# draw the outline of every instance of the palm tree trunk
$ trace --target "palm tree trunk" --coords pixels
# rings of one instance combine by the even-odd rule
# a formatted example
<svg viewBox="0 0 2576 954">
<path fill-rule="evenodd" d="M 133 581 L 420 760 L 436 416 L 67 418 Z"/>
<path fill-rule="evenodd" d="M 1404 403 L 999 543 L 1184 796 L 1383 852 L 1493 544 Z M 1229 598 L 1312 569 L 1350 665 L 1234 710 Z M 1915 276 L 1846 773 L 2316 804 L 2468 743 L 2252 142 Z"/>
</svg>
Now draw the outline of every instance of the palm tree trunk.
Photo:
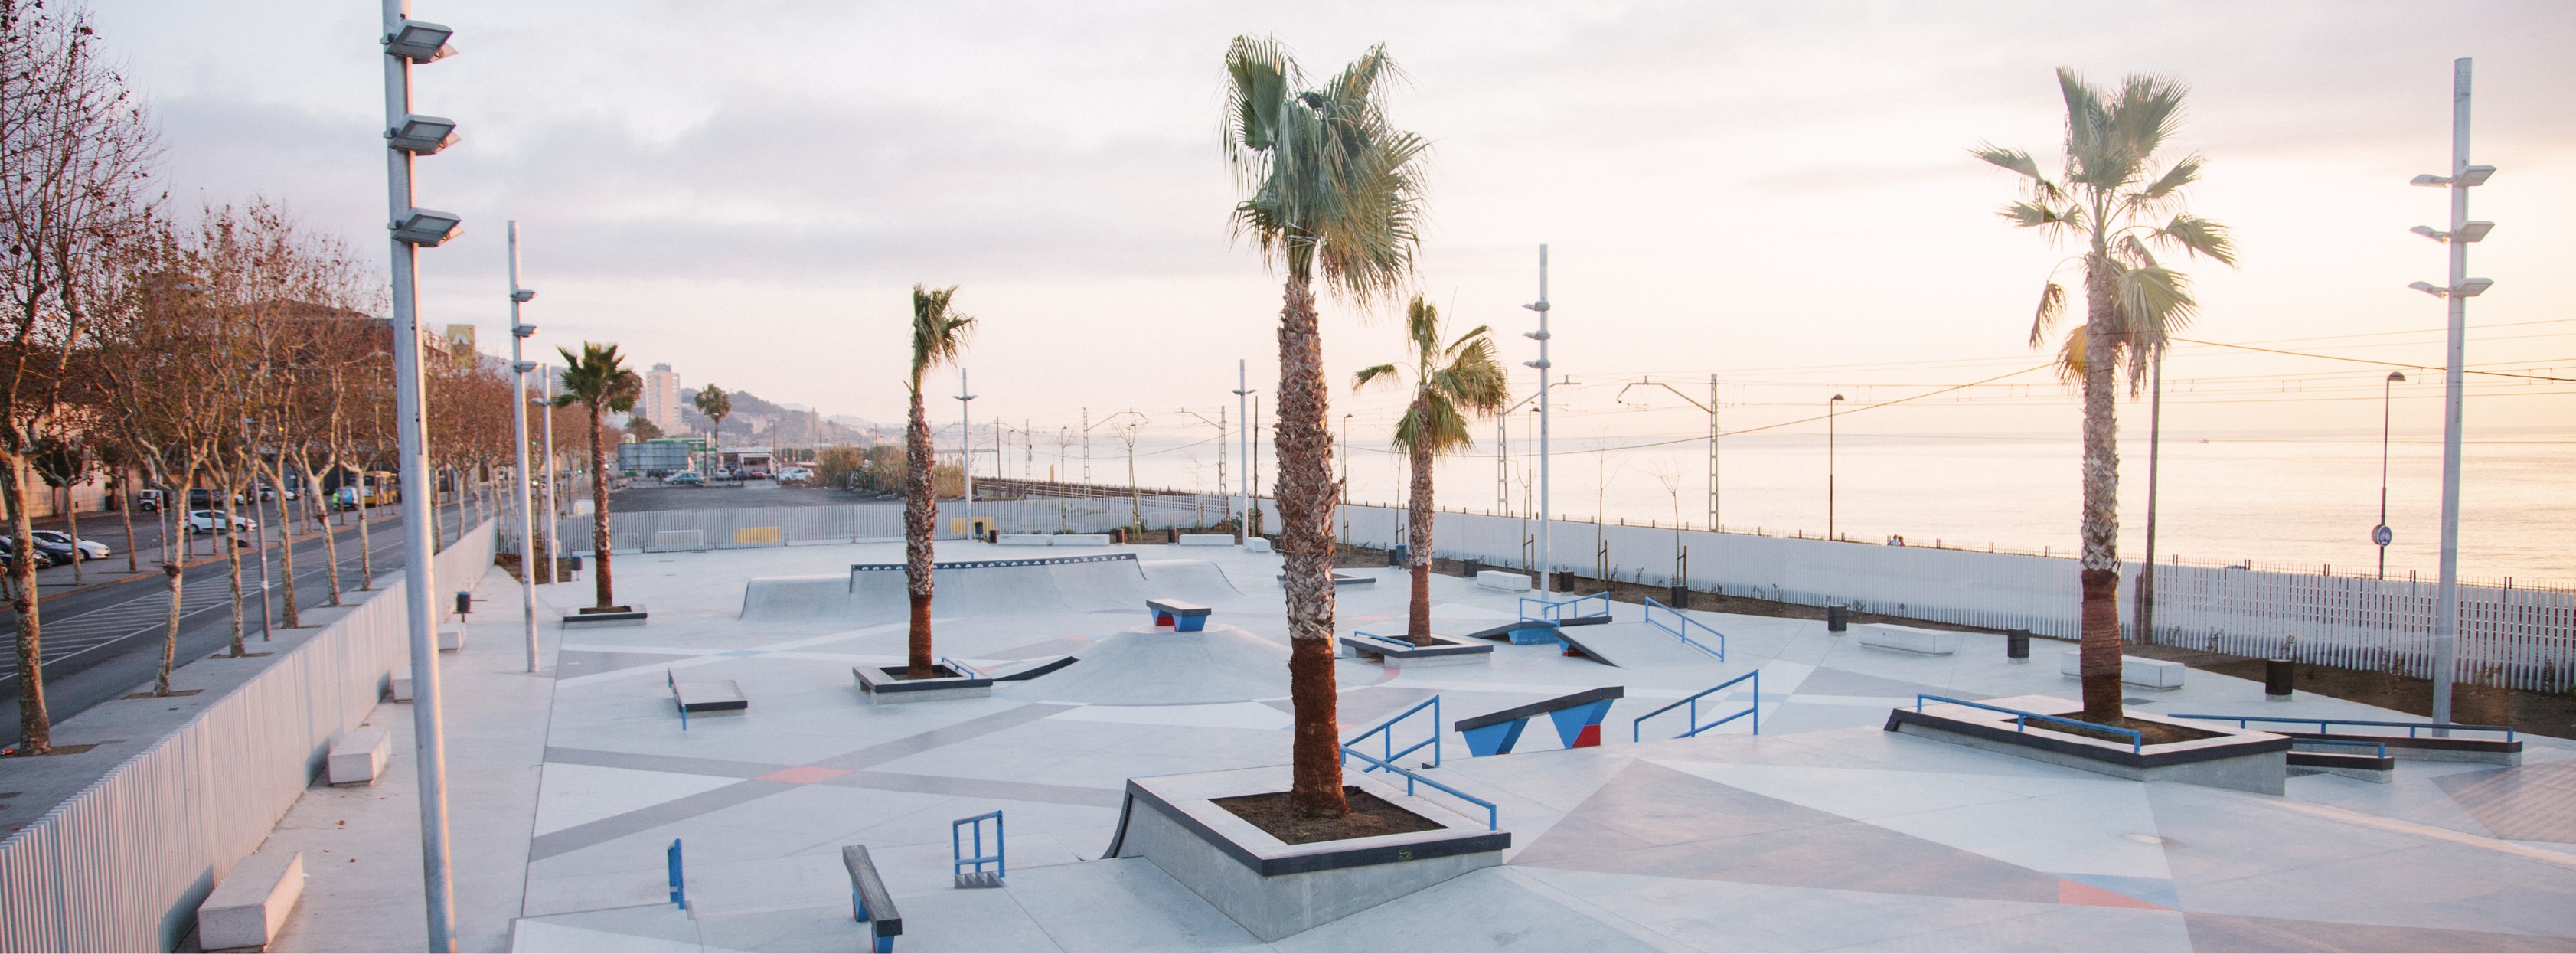
<svg viewBox="0 0 2576 954">
<path fill-rule="evenodd" d="M 595 595 L 597 607 L 604 610 L 614 606 L 611 566 L 611 541 L 608 504 L 607 469 L 600 436 L 601 414 L 599 405 L 592 403 L 589 407 L 589 435 L 591 458 L 592 495 L 594 508 Z"/>
<path fill-rule="evenodd" d="M 1427 437 L 1414 442 L 1418 445 L 1410 450 L 1411 481 L 1408 505 L 1408 562 L 1411 578 L 1411 595 L 1408 619 L 1408 634 L 1417 639 L 1430 636 L 1430 573 L 1432 564 L 1433 520 L 1433 461 Z M 1428 420 L 1427 400 L 1416 399 L 1414 411 L 1416 421 Z"/>
<path fill-rule="evenodd" d="M 1341 781 L 1341 761 L 1333 655 L 1335 597 L 1330 574 L 1336 542 L 1330 532 L 1337 487 L 1332 478 L 1330 434 L 1326 424 L 1329 397 L 1322 367 L 1320 329 L 1310 280 L 1293 275 L 1287 284 L 1279 334 L 1280 365 L 1279 403 L 1274 431 L 1278 468 L 1275 488 L 1291 644 L 1290 669 L 1294 728 L 1291 805 L 1308 817 L 1339 817 L 1349 812 Z"/>
<path fill-rule="evenodd" d="M 934 551 L 933 536 L 936 512 L 931 441 L 918 375 L 911 389 L 905 444 L 906 460 L 906 505 L 904 517 L 909 625 L 906 679 L 930 678 L 936 675 L 930 617 L 933 592 Z"/>
<path fill-rule="evenodd" d="M 2117 330 L 2113 307 L 2111 276 L 2097 254 L 2087 263 L 2087 335 L 2083 385 L 2081 555 L 2081 623 L 2080 668 L 2085 719 L 2116 725 L 2123 715 L 2121 689 L 2122 647 L 2117 600 L 2119 565 L 2116 547 L 2117 499 L 2116 397 L 2113 364 Z"/>
</svg>

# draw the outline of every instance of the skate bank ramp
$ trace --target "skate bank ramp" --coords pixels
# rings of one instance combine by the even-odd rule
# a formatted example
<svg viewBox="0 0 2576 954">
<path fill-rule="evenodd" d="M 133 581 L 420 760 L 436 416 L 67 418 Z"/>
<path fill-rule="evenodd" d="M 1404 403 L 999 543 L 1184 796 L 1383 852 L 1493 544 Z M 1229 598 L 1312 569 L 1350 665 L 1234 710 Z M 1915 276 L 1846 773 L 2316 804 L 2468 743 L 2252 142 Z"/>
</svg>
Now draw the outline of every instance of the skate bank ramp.
<svg viewBox="0 0 2576 954">
<path fill-rule="evenodd" d="M 1229 584 L 1224 592 L 1192 593 L 1177 588 L 1205 586 L 1208 575 L 1224 580 L 1211 564 L 1204 571 L 1178 570 L 1188 580 L 1165 584 L 1148 581 L 1144 568 L 1132 553 L 1107 555 L 942 562 L 933 564 L 934 612 L 941 617 L 1128 610 L 1143 615 L 1143 601 L 1151 595 L 1187 599 L 1234 594 Z M 905 571 L 901 563 L 854 564 L 846 575 L 755 578 L 747 583 L 741 619 L 768 622 L 842 622 L 864 625 L 903 620 L 908 612 Z"/>
</svg>

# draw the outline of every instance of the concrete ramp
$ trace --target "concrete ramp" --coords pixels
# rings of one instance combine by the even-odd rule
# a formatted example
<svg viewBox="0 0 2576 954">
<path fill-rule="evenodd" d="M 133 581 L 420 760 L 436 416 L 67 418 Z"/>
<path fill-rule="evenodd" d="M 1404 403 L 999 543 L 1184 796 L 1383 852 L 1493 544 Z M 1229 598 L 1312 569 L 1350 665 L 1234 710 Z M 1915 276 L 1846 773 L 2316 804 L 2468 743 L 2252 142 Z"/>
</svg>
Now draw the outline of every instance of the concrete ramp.
<svg viewBox="0 0 2576 954">
<path fill-rule="evenodd" d="M 1115 555 L 948 562 L 934 564 L 933 613 L 942 617 L 1131 610 L 1141 615 L 1148 584 L 1132 553 Z M 858 564 L 840 582 L 848 593 L 847 618 L 858 623 L 903 620 L 909 608 L 902 564 Z"/>
<path fill-rule="evenodd" d="M 1684 671 L 1701 668 L 1714 675 L 1723 669 L 1724 663 L 1716 657 L 1685 644 L 1664 630 L 1641 622 L 1615 622 L 1606 624 L 1559 630 L 1561 638 L 1578 643 L 1592 657 L 1622 668 L 1662 671 Z"/>
<path fill-rule="evenodd" d="M 1285 697 L 1289 690 L 1286 647 L 1233 626 L 1211 622 L 1203 632 L 1178 633 L 1166 628 L 1138 627 L 1117 632 L 1081 654 L 1081 663 L 1030 684 L 1026 692 L 1048 700 L 1115 705 L 1156 705 L 1230 702 Z"/>
<path fill-rule="evenodd" d="M 749 580 L 746 585 L 740 619 L 780 622 L 801 621 L 835 621 L 847 618 L 853 610 L 847 575 L 818 575 L 814 576 L 762 577 Z"/>
<path fill-rule="evenodd" d="M 1214 562 L 1203 560 L 1157 560 L 1140 562 L 1140 568 L 1157 595 L 1213 604 L 1230 601 L 1243 594 Z"/>
</svg>

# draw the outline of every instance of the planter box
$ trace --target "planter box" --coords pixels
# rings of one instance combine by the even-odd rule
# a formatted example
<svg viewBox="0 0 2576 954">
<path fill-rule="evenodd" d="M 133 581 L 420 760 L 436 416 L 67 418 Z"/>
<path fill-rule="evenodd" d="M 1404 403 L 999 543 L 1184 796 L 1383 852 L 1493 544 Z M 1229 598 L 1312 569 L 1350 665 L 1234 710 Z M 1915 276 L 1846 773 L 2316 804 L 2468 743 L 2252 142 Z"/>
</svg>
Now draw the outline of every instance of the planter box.
<svg viewBox="0 0 2576 954">
<path fill-rule="evenodd" d="M 651 544 L 644 548 L 644 552 L 659 552 L 692 551 L 706 549 L 703 530 L 678 530 L 658 531 L 654 533 Z"/>
<path fill-rule="evenodd" d="M 960 674 L 927 679 L 905 679 L 900 676 L 908 667 L 853 666 L 852 672 L 859 687 L 875 705 L 933 701 L 948 699 L 990 697 L 993 680 L 980 675 Z M 954 672 L 942 665 L 941 671 Z"/>
<path fill-rule="evenodd" d="M 561 616 L 561 624 L 564 629 L 583 628 L 600 628 L 622 626 L 639 626 L 646 625 L 648 615 L 642 604 L 628 604 L 626 611 L 600 613 L 578 612 Z"/>
<path fill-rule="evenodd" d="M 2188 667 L 2181 663 L 2140 657 L 2122 656 L 2122 683 L 2138 687 L 2165 690 L 2182 688 Z M 2080 678 L 2080 650 L 2067 650 L 2061 654 L 2061 674 Z"/>
<path fill-rule="evenodd" d="M 1527 574 L 1493 570 L 1483 570 L 1476 574 L 1475 582 L 1479 587 L 1508 592 L 1524 592 L 1532 589 L 1533 578 Z"/>
<path fill-rule="evenodd" d="M 1511 837 L 1507 831 L 1491 831 L 1439 805 L 1358 773 L 1347 773 L 1344 780 L 1444 826 L 1436 830 L 1290 846 L 1211 801 L 1220 798 L 1285 791 L 1291 786 L 1287 765 L 1228 771 L 1130 779 L 1118 829 L 1105 856 L 1146 858 L 1266 943 L 1350 915 L 1483 867 L 1498 865 Z"/>
<path fill-rule="evenodd" d="M 1934 703 L 1918 713 L 1909 707 L 1892 710 L 1884 729 L 2138 781 L 2172 781 L 2277 795 L 2285 794 L 2290 737 L 2215 723 L 2168 718 L 2132 711 L 2128 717 L 2217 733 L 2215 737 L 2182 742 L 2148 745 L 2135 752 L 2127 742 L 2110 742 L 2051 729 L 2036 720 L 2017 732 L 2014 715 L 1974 707 Z M 2044 695 L 1982 700 L 1989 705 L 2045 714 L 2080 711 L 2080 703 Z"/>
<path fill-rule="evenodd" d="M 1489 642 L 1475 642 L 1434 634 L 1417 643 L 1406 641 L 1399 636 L 1389 637 L 1355 632 L 1339 639 L 1340 644 L 1360 660 L 1400 668 L 1489 663 L 1494 646 Z"/>
<path fill-rule="evenodd" d="M 1959 632 L 1898 626 L 1872 625 L 1861 631 L 1859 642 L 1865 646 L 1930 655 L 1952 655 L 1960 648 L 1961 641 Z"/>
</svg>

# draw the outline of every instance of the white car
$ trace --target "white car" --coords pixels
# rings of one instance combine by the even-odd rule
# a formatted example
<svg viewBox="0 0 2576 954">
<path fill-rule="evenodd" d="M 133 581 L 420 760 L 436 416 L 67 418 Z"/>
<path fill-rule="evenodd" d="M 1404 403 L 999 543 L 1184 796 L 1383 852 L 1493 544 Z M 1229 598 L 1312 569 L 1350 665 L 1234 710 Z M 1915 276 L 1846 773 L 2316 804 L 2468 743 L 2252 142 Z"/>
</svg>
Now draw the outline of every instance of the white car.
<svg viewBox="0 0 2576 954">
<path fill-rule="evenodd" d="M 190 531 L 196 534 L 208 534 L 218 532 L 230 532 L 231 528 L 226 526 L 226 517 L 222 512 L 207 510 L 196 510 L 189 513 L 187 520 Z M 238 518 L 238 530 L 254 530 L 259 526 L 253 518 Z"/>
<path fill-rule="evenodd" d="M 36 530 L 32 535 L 39 540 L 58 545 L 74 545 L 84 560 L 93 560 L 102 559 L 112 555 L 112 551 L 107 545 L 90 540 L 82 539 L 76 542 L 67 534 L 61 532 L 46 530 Z"/>
</svg>

